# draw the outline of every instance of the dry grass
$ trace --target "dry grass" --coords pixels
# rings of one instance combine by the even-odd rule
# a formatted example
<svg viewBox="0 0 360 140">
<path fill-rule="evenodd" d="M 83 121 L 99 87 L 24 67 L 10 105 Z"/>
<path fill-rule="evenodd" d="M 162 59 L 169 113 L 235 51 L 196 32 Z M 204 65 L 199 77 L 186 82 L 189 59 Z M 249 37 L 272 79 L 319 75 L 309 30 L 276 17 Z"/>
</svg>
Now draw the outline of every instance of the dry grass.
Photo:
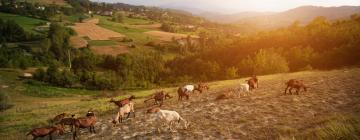
<svg viewBox="0 0 360 140">
<path fill-rule="evenodd" d="M 100 121 L 97 125 L 98 133 L 94 135 L 83 134 L 82 137 L 88 139 L 111 139 L 115 137 L 121 139 L 281 139 L 285 138 L 304 139 L 320 139 L 359 138 L 360 129 L 358 123 L 354 126 L 346 124 L 346 129 L 342 128 L 344 123 L 333 123 L 334 119 L 339 120 L 343 120 L 341 116 L 354 115 L 359 115 L 360 109 L 360 77 L 354 75 L 360 75 L 360 69 L 353 69 L 349 70 L 340 70 L 324 72 L 304 72 L 289 74 L 282 74 L 259 77 L 260 81 L 260 88 L 250 94 L 250 96 L 246 96 L 218 101 L 215 101 L 216 96 L 236 87 L 232 85 L 241 83 L 245 79 L 211 83 L 211 91 L 201 95 L 194 94 L 189 101 L 177 102 L 175 97 L 161 108 L 178 111 L 190 124 L 189 129 L 185 130 L 180 128 L 175 132 L 172 133 L 165 129 L 160 133 L 155 132 L 155 123 L 145 114 L 145 108 L 139 109 L 136 117 L 126 121 L 115 128 L 112 128 L 109 122 L 113 116 L 102 117 Z M 291 78 L 302 79 L 311 87 L 308 92 L 297 95 L 283 95 L 285 86 L 284 82 Z M 331 133 L 338 130 L 342 130 L 335 134 Z M 313 128 L 322 128 L 318 130 Z M 310 131 L 311 135 L 307 133 Z"/>
<path fill-rule="evenodd" d="M 95 54 L 102 55 L 111 55 L 116 56 L 116 55 L 129 53 L 129 50 L 127 46 L 116 45 L 112 45 L 110 46 L 95 46 L 91 47 L 91 49 Z"/>
<path fill-rule="evenodd" d="M 157 40 L 168 42 L 173 40 L 171 39 L 180 39 L 185 38 L 189 35 L 183 34 L 173 33 L 161 31 L 147 31 L 149 32 L 145 32 L 145 34 L 153 36 L 157 38 L 159 39 Z M 197 36 L 190 36 L 193 38 L 200 38 Z"/>
<path fill-rule="evenodd" d="M 160 30 L 160 27 L 163 25 L 160 23 L 156 23 L 154 24 L 137 25 L 131 25 L 130 27 L 138 28 L 147 29 L 156 30 Z"/>
<path fill-rule="evenodd" d="M 218 95 L 235 88 L 236 85 L 244 82 L 245 78 L 234 80 L 221 81 L 209 83 L 211 90 L 205 93 L 192 95 L 189 101 L 178 102 L 176 97 L 170 100 L 166 100 L 163 109 L 174 110 L 180 113 L 191 124 L 186 131 L 180 128 L 175 132 L 169 132 L 165 129 L 160 133 L 155 132 L 155 124 L 145 112 L 146 108 L 141 99 L 136 100 L 136 118 L 132 118 L 114 128 L 112 127 L 110 122 L 115 112 L 115 106 L 108 103 L 108 99 L 103 99 L 88 101 L 79 101 L 81 98 L 59 98 L 58 100 L 42 102 L 39 98 L 18 98 L 16 102 L 51 104 L 51 106 L 35 106 L 27 109 L 27 116 L 31 114 L 37 117 L 39 113 L 43 114 L 40 119 L 49 118 L 45 112 L 62 112 L 67 110 L 70 112 L 84 112 L 83 106 L 91 105 L 95 109 L 102 113 L 96 126 L 96 134 L 89 134 L 87 128 L 82 132 L 81 139 L 169 139 L 294 139 L 337 139 L 342 138 L 349 139 L 354 139 L 359 138 L 359 117 L 353 119 L 343 118 L 343 116 L 359 116 L 360 109 L 360 78 L 360 68 L 342 70 L 302 72 L 286 74 L 279 74 L 259 77 L 260 83 L 258 89 L 251 93 L 251 95 L 217 101 L 214 100 Z M 284 96 L 285 82 L 292 78 L 304 80 L 310 87 L 308 92 L 297 95 L 290 95 Z M 154 92 L 156 90 L 148 90 L 131 92 L 138 97 L 144 97 Z M 57 138 L 63 139 L 71 139 L 71 132 Z M 176 88 L 167 88 L 166 90 L 176 96 Z M 9 139 L 19 139 L 19 137 L 9 137 Z M 26 108 L 24 103 L 16 106 L 22 105 Z M 16 118 L 20 119 L 22 117 L 18 116 Z"/>
<path fill-rule="evenodd" d="M 75 26 L 71 26 L 78 34 L 78 36 L 83 37 L 87 36 L 88 37 L 92 40 L 109 40 L 112 38 L 120 38 L 125 37 L 125 36 L 117 32 L 112 31 L 101 27 L 97 25 L 96 24 L 100 21 L 97 19 L 92 19 L 84 21 L 84 23 L 75 23 Z"/>
</svg>

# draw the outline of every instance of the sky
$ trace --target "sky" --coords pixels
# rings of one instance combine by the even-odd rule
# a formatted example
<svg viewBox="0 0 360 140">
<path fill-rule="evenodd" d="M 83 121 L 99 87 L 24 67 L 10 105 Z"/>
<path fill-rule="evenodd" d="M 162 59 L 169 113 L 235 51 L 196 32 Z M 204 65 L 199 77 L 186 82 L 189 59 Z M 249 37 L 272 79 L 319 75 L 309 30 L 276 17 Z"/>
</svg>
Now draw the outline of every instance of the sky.
<svg viewBox="0 0 360 140">
<path fill-rule="evenodd" d="M 212 12 L 225 13 L 229 14 L 233 13 L 249 11 L 266 12 L 278 12 L 283 11 L 305 5 L 322 6 L 341 6 L 345 5 L 360 6 L 360 0 L 90 0 L 97 2 L 116 2 L 132 4 L 137 5 L 156 6 L 165 7 L 190 8 L 202 10 Z"/>
</svg>

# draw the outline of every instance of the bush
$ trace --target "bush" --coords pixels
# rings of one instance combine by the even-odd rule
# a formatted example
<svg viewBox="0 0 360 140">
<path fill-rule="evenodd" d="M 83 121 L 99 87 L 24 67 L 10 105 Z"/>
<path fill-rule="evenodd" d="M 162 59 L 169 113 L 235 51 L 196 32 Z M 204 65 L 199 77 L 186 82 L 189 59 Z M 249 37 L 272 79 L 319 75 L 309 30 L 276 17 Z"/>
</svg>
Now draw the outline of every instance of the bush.
<svg viewBox="0 0 360 140">
<path fill-rule="evenodd" d="M 237 77 L 238 75 L 237 76 L 238 69 L 235 67 L 231 67 L 227 69 L 226 72 L 226 78 L 228 79 L 232 79 Z"/>
<path fill-rule="evenodd" d="M 11 104 L 10 103 L 10 98 L 6 93 L 0 92 L 0 111 L 4 111 L 4 110 L 9 109 L 14 106 Z"/>
</svg>

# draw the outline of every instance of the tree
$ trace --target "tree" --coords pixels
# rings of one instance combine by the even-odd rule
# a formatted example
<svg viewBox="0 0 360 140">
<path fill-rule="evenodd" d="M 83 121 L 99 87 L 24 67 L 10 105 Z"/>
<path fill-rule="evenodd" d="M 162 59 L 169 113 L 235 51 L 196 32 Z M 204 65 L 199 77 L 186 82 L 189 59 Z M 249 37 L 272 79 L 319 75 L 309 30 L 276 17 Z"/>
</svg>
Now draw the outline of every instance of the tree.
<svg viewBox="0 0 360 140">
<path fill-rule="evenodd" d="M 113 14 L 112 21 L 122 23 L 124 19 L 124 17 L 123 13 L 119 12 L 115 12 L 117 13 Z"/>
<path fill-rule="evenodd" d="M 241 62 L 240 67 L 239 69 L 242 70 L 243 68 L 243 73 L 247 75 L 254 74 L 271 74 L 275 73 L 288 72 L 289 70 L 288 63 L 284 57 L 277 53 L 274 49 L 270 49 L 266 50 L 261 49 L 253 56 L 249 56 Z"/>
</svg>

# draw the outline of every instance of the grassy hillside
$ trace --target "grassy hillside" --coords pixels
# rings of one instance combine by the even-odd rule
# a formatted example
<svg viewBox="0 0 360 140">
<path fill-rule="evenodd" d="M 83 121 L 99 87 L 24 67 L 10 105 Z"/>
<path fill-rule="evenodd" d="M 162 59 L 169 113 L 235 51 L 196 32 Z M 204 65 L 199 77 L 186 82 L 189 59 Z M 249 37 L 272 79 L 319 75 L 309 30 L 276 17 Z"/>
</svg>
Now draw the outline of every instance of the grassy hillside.
<svg viewBox="0 0 360 140">
<path fill-rule="evenodd" d="M 38 19 L 26 17 L 18 15 L 11 14 L 5 13 L 0 12 L 0 18 L 2 19 L 9 20 L 13 20 L 22 27 L 23 27 L 25 31 L 35 33 L 39 33 L 35 31 L 34 28 L 40 24 L 41 23 L 46 23 L 46 21 Z"/>
<path fill-rule="evenodd" d="M 76 89 L 69 89 L 55 88 L 45 85 L 36 85 L 15 79 L 19 71 L 1 69 L 0 74 L 0 85 L 7 85 L 9 88 L 2 88 L 1 92 L 9 94 L 14 107 L 1 113 L 0 136 L 12 139 L 24 138 L 25 132 L 34 127 L 48 125 L 48 119 L 61 112 L 76 113 L 78 117 L 82 116 L 89 108 L 93 108 L 98 115 L 100 123 L 96 125 L 97 135 L 82 134 L 82 138 L 92 139 L 117 137 L 128 138 L 150 138 L 154 137 L 163 138 L 168 138 L 172 137 L 192 139 L 199 138 L 219 138 L 252 139 L 281 138 L 285 139 L 295 137 L 299 139 L 307 138 L 324 139 L 339 137 L 352 138 L 358 137 L 360 119 L 356 116 L 359 112 L 359 95 L 360 89 L 356 85 L 360 84 L 360 79 L 354 75 L 360 75 L 360 69 L 354 69 L 327 71 L 313 71 L 274 75 L 260 76 L 260 88 L 248 96 L 216 102 L 214 100 L 217 95 L 228 91 L 246 79 L 227 80 L 209 83 L 211 90 L 202 95 L 193 95 L 190 101 L 178 102 L 176 97 L 166 102 L 163 108 L 178 111 L 184 118 L 190 122 L 189 130 L 179 130 L 175 133 L 162 132 L 156 135 L 153 130 L 155 124 L 143 115 L 145 105 L 142 98 L 151 94 L 156 90 L 132 91 L 123 92 L 91 91 Z M 136 119 L 127 120 L 116 128 L 112 128 L 109 123 L 114 113 L 115 105 L 108 103 L 109 98 L 103 98 L 112 95 L 122 98 L 130 93 L 137 97 L 136 103 L 137 113 Z M 309 91 L 300 95 L 283 96 L 284 82 L 291 78 L 303 79 L 310 87 Z M 177 87 L 173 88 L 162 88 L 175 96 Z M 39 94 L 30 94 L 33 88 L 37 89 Z M 68 133 L 62 138 L 70 138 L 72 134 Z"/>
<path fill-rule="evenodd" d="M 143 45 L 148 42 L 152 40 L 152 37 L 148 35 L 144 34 L 144 32 L 149 31 L 148 29 L 134 28 L 129 25 L 134 24 L 147 24 L 152 21 L 137 19 L 124 18 L 124 19 L 123 23 L 118 23 L 107 20 L 111 17 L 100 16 L 96 16 L 94 17 L 99 18 L 99 23 L 98 25 L 105 28 L 113 31 L 118 32 L 125 35 L 129 38 L 134 39 L 134 42 L 138 45 Z"/>
</svg>

